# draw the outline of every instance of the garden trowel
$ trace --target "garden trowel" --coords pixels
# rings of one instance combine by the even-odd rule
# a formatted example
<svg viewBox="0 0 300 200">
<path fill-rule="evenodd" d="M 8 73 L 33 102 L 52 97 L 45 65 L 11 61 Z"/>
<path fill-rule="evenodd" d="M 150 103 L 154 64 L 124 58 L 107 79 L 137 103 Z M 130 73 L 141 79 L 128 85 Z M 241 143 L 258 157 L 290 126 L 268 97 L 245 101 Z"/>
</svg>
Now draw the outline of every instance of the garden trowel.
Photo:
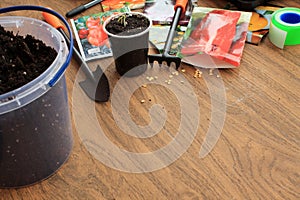
<svg viewBox="0 0 300 200">
<path fill-rule="evenodd" d="M 100 102 L 106 102 L 109 100 L 110 94 L 109 82 L 107 77 L 103 72 L 99 65 L 98 65 L 96 70 L 93 73 L 90 69 L 87 64 L 83 59 L 78 51 L 75 47 L 73 47 L 74 57 L 79 64 L 86 77 L 87 78 L 83 81 L 79 83 L 80 87 L 81 87 L 88 97 L 95 101 Z M 59 19 L 54 16 L 54 15 L 43 12 L 43 16 L 47 22 L 57 29 L 63 36 L 68 44 L 69 45 L 70 44 L 70 40 L 66 34 L 63 29 L 64 28 Z"/>
</svg>

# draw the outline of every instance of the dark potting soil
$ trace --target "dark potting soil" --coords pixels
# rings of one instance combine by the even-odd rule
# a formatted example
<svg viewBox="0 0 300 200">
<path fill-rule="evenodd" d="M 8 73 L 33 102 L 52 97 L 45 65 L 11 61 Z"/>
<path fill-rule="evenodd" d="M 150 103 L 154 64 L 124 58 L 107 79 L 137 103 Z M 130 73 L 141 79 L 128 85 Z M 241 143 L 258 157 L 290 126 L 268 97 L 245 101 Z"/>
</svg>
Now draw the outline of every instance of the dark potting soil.
<svg viewBox="0 0 300 200">
<path fill-rule="evenodd" d="M 106 26 L 107 31 L 113 34 L 118 35 L 129 35 L 136 34 L 142 32 L 148 28 L 150 24 L 149 20 L 145 17 L 141 15 L 136 15 L 128 13 L 124 13 L 124 14 L 117 18 L 115 18 L 109 22 Z"/>
<path fill-rule="evenodd" d="M 8 92 L 18 88 L 29 82 L 37 77 L 47 69 L 55 59 L 57 55 L 56 50 L 51 47 L 47 46 L 41 41 L 37 39 L 30 35 L 22 36 L 18 35 L 14 35 L 12 31 L 6 31 L 0 24 L 0 91 L 0 95 Z"/>
</svg>

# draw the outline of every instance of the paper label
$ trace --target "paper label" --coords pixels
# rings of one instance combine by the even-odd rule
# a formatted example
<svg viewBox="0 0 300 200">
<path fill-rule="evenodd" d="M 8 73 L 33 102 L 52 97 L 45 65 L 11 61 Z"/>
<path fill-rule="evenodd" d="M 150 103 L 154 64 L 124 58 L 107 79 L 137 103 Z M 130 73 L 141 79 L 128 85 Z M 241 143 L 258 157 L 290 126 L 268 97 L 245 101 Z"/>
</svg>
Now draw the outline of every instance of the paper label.
<svg viewBox="0 0 300 200">
<path fill-rule="evenodd" d="M 277 27 L 272 23 L 271 22 L 269 34 L 269 38 L 272 43 L 279 48 L 283 49 L 284 48 L 284 44 L 286 39 L 287 33 L 286 31 L 282 30 Z"/>
</svg>

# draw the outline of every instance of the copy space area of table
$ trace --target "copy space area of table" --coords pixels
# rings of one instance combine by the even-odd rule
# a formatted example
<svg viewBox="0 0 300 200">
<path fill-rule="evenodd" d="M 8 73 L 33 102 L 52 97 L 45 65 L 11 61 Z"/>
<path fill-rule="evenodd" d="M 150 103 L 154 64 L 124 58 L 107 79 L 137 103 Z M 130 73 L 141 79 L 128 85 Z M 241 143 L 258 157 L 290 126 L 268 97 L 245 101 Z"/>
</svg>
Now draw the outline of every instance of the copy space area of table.
<svg viewBox="0 0 300 200">
<path fill-rule="evenodd" d="M 195 68 L 182 63 L 177 75 L 175 68 L 159 67 L 150 68 L 143 76 L 132 78 L 121 78 L 115 71 L 112 57 L 89 62 L 89 66 L 94 70 L 98 64 L 107 75 L 110 83 L 111 95 L 110 101 L 105 103 L 95 103 L 88 98 L 77 84 L 86 78 L 73 58 L 66 72 L 68 96 L 73 127 L 74 147 L 69 159 L 54 175 L 39 183 L 19 189 L 0 189 L 0 199 L 6 200 L 27 199 L 188 199 L 283 199 L 300 199 L 300 107 L 299 103 L 300 91 L 300 46 L 286 46 L 283 50 L 274 46 L 267 37 L 258 45 L 245 44 L 241 64 L 238 68 L 213 70 L 200 69 L 202 73 L 202 78 L 194 78 Z M 66 1 L 50 0 L 46 1 L 36 0 L 1 0 L 1 7 L 23 4 L 31 4 L 49 7 L 63 15 L 71 9 L 87 2 L 86 0 Z M 224 8 L 228 1 L 218 0 L 198 1 L 198 6 Z M 20 15 L 42 19 L 41 13 L 33 11 L 17 11 L 6 15 Z M 282 6 L 300 7 L 299 1 L 293 0 L 269 1 Z M 77 16 L 89 15 L 101 11 L 99 6 L 94 6 Z M 206 145 L 206 139 L 217 143 Z M 149 82 L 147 76 L 156 79 Z M 165 80 L 172 80 L 169 85 Z M 156 52 L 152 48 L 150 52 Z"/>
</svg>

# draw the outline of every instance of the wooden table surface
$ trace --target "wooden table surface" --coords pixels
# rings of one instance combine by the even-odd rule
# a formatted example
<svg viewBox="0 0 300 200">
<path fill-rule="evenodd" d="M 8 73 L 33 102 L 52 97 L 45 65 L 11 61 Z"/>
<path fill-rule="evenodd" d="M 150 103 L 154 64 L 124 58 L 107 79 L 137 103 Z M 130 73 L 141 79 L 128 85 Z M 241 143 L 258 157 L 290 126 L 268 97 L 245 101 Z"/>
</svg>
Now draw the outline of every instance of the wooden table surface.
<svg viewBox="0 0 300 200">
<path fill-rule="evenodd" d="M 74 59 L 66 71 L 70 110 L 72 115 L 74 139 L 74 147 L 69 159 L 53 176 L 35 185 L 18 189 L 0 189 L 0 199 L 166 199 L 300 199 L 300 108 L 299 103 L 300 89 L 300 46 L 288 46 L 281 50 L 274 46 L 266 37 L 259 46 L 246 44 L 240 67 L 234 69 L 214 70 L 212 76 L 209 70 L 200 69 L 203 73 L 201 78 L 194 78 L 195 68 L 182 64 L 178 77 L 172 68 L 154 68 L 147 71 L 152 77 L 157 76 L 156 82 L 147 80 L 146 76 L 129 79 L 122 79 L 115 71 L 112 58 L 103 59 L 89 63 L 93 69 L 98 63 L 105 71 L 110 81 L 111 93 L 111 101 L 104 103 L 95 103 L 87 98 L 78 86 L 78 82 L 85 78 Z M 86 2 L 85 0 L 67 1 L 13 0 L 15 1 L 1 0 L 1 7 L 22 4 L 31 4 L 50 7 L 63 15 L 72 8 Z M 199 1 L 200 6 L 225 8 L 226 1 L 209 1 Z M 271 1 L 283 6 L 300 7 L 299 0 Z M 41 18 L 40 13 L 34 12 L 15 12 L 8 15 L 20 15 Z M 80 15 L 92 14 L 100 11 L 100 6 L 95 6 Z M 144 131 L 139 126 L 149 127 L 150 132 Z M 169 85 L 163 82 L 168 78 L 173 80 Z M 144 83 L 148 87 L 141 87 Z M 182 72 L 183 67 L 187 72 Z"/>
</svg>

